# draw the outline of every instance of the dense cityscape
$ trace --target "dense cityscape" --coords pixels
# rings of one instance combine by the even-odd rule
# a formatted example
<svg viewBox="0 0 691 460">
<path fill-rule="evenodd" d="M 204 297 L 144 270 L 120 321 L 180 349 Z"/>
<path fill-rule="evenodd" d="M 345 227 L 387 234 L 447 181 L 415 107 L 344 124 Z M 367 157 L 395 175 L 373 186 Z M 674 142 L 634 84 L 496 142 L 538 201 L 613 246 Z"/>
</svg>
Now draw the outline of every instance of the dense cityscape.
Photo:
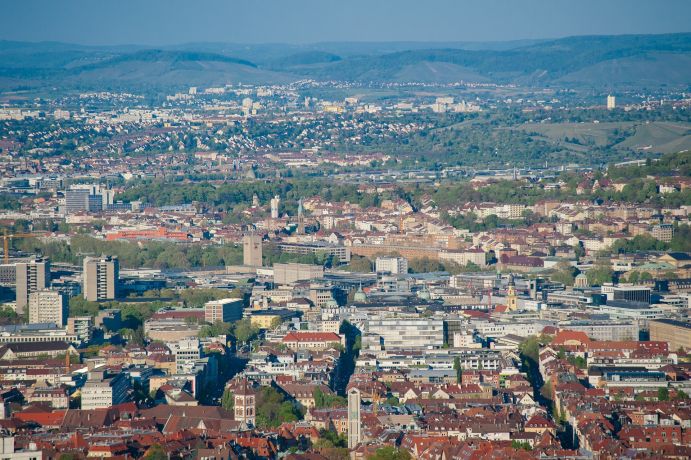
<svg viewBox="0 0 691 460">
<path fill-rule="evenodd" d="M 554 81 L 486 70 L 484 62 L 551 53 L 557 45 L 595 38 L 570 37 L 559 41 L 470 47 L 462 71 L 454 49 L 429 50 L 422 61 L 412 64 L 419 43 L 388 44 L 392 54 L 368 50 L 367 44 L 340 45 L 343 58 L 320 50 L 285 57 L 278 45 L 211 55 L 204 47 L 164 51 L 118 47 L 71 48 L 66 44 L 0 41 L 0 130 L 0 423 L 0 458 L 18 460 L 143 459 L 433 460 L 470 459 L 691 459 L 691 101 L 689 73 L 624 66 L 631 74 L 610 85 L 593 84 L 587 72 L 557 73 Z M 689 59 L 691 34 L 671 34 L 597 41 L 619 60 L 658 49 Z M 168 59 L 178 65 L 149 80 L 142 76 Z M 407 59 L 394 78 L 388 73 L 398 54 Z M 229 65 L 247 67 L 240 75 L 224 73 Z"/>
</svg>

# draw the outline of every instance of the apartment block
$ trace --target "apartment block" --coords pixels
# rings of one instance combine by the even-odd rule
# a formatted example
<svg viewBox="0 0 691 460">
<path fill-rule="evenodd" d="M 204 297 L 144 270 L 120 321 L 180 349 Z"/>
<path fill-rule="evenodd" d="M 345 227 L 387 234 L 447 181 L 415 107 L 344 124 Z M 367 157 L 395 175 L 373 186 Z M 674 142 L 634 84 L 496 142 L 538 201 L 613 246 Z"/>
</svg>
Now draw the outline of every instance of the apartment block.
<svg viewBox="0 0 691 460">
<path fill-rule="evenodd" d="M 99 258 L 85 257 L 83 264 L 83 294 L 85 299 L 89 301 L 96 301 L 111 300 L 115 299 L 117 292 L 117 286 L 119 279 L 119 259 L 113 255 Z"/>
<path fill-rule="evenodd" d="M 63 326 L 67 323 L 68 309 L 68 305 L 66 296 L 60 292 L 48 290 L 41 290 L 29 294 L 28 306 L 29 314 L 29 323 L 35 324 L 38 323 L 53 323 L 59 326 Z"/>
<path fill-rule="evenodd" d="M 50 264 L 48 260 L 39 258 L 26 262 L 21 262 L 16 264 L 16 301 L 18 314 L 23 314 L 28 303 L 29 295 L 34 292 L 48 288 L 50 283 Z"/>
</svg>

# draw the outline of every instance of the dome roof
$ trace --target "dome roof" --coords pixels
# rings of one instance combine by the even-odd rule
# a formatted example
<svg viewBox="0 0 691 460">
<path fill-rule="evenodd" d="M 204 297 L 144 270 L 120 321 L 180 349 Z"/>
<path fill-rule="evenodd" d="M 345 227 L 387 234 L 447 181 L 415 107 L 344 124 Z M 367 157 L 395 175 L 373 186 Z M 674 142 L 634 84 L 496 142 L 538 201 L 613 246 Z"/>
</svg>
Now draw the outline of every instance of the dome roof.
<svg viewBox="0 0 691 460">
<path fill-rule="evenodd" d="M 367 302 L 368 299 L 366 293 L 362 290 L 361 286 L 356 292 L 353 297 L 353 301 L 358 303 L 362 303 Z"/>
<path fill-rule="evenodd" d="M 427 300 L 431 299 L 431 294 L 427 288 L 423 288 L 422 290 L 418 291 L 417 295 L 419 299 Z"/>
</svg>

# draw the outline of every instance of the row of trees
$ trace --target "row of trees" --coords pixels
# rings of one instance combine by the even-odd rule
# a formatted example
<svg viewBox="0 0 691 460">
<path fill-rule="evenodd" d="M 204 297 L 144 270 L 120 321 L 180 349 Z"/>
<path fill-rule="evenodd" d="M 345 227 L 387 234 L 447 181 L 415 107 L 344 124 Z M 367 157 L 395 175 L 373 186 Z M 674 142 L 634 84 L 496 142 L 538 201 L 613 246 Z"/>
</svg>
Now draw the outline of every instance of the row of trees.
<svg viewBox="0 0 691 460">
<path fill-rule="evenodd" d="M 221 321 L 217 321 L 212 324 L 205 324 L 200 330 L 199 334 L 200 338 L 211 337 L 222 335 L 232 335 L 241 343 L 246 343 L 256 338 L 259 333 L 259 329 L 252 325 L 250 318 L 245 318 L 232 323 L 226 323 Z"/>
<path fill-rule="evenodd" d="M 141 242 L 117 241 L 104 241 L 85 235 L 76 235 L 71 237 L 70 242 L 58 241 L 43 242 L 37 239 L 29 238 L 15 241 L 17 248 L 30 253 L 37 253 L 50 258 L 54 261 L 75 264 L 80 264 L 85 254 L 99 255 L 106 254 L 117 256 L 122 266 L 128 268 L 138 268 L 145 267 L 167 269 L 186 269 L 194 267 L 208 267 L 224 265 L 236 265 L 242 263 L 242 247 L 235 245 L 217 245 L 196 243 L 182 244 L 171 242 L 151 241 Z"/>
</svg>

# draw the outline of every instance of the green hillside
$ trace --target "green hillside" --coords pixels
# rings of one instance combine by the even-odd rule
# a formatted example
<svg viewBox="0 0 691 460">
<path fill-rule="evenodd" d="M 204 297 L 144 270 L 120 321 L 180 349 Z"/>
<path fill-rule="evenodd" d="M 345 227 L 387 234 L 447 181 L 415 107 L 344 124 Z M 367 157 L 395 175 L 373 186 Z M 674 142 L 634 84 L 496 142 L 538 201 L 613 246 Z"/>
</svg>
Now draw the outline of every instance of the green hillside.
<svg viewBox="0 0 691 460">
<path fill-rule="evenodd" d="M 691 34 L 572 37 L 556 40 L 490 46 L 448 43 L 446 48 L 429 49 L 418 43 L 347 44 L 283 45 L 190 44 L 158 50 L 133 46 L 113 47 L 92 47 L 55 43 L 0 42 L 0 89 L 76 85 L 80 87 L 95 85 L 162 87 L 233 83 L 280 83 L 304 78 L 360 82 L 412 82 L 445 83 L 461 81 L 511 83 L 533 86 L 580 86 L 594 88 L 622 87 L 691 86 Z"/>
</svg>

